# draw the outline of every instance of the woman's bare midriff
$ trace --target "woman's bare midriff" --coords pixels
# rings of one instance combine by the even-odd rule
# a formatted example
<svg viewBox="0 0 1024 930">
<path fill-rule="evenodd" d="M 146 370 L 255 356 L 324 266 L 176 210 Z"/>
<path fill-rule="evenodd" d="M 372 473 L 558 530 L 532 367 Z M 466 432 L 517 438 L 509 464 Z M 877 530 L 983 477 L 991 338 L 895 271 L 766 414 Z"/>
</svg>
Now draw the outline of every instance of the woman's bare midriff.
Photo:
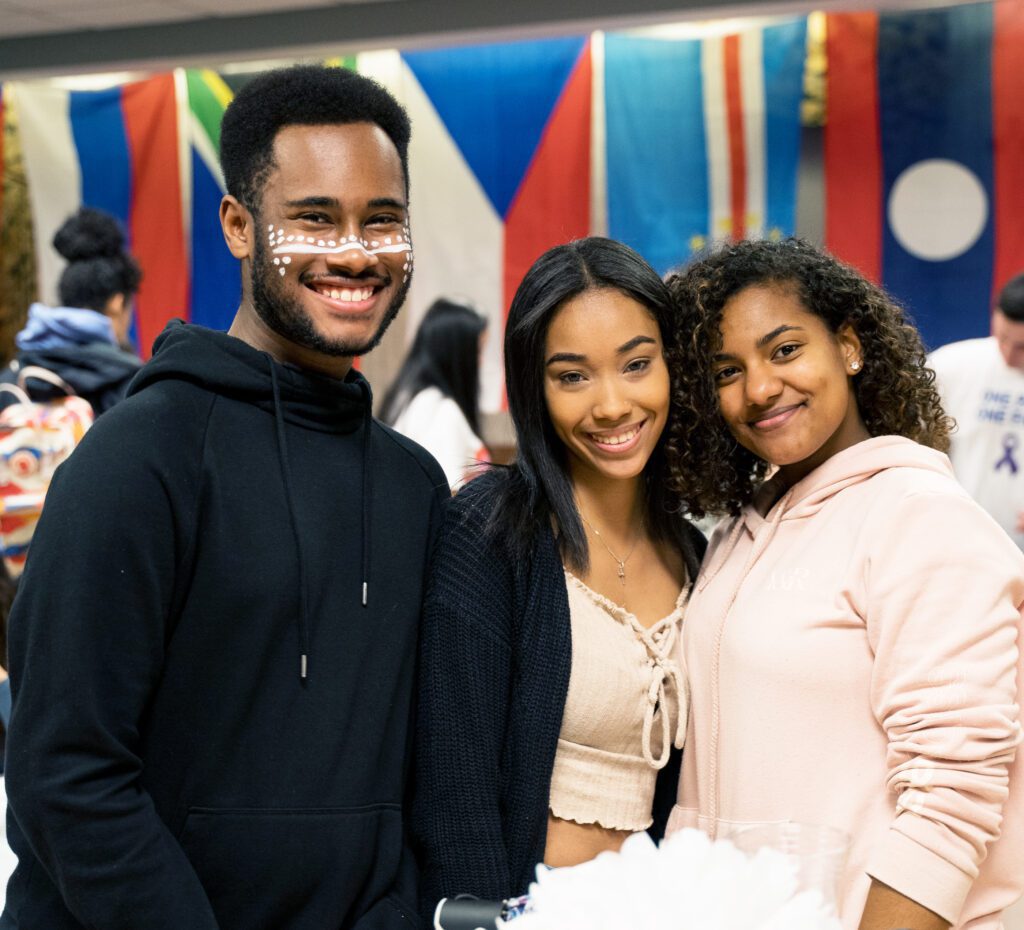
<svg viewBox="0 0 1024 930">
<path fill-rule="evenodd" d="M 597 824 L 583 824 L 558 818 L 549 812 L 544 863 L 551 867 L 560 867 L 576 865 L 594 858 L 600 853 L 608 850 L 618 851 L 625 839 L 630 835 L 630 831 L 608 829 Z"/>
</svg>

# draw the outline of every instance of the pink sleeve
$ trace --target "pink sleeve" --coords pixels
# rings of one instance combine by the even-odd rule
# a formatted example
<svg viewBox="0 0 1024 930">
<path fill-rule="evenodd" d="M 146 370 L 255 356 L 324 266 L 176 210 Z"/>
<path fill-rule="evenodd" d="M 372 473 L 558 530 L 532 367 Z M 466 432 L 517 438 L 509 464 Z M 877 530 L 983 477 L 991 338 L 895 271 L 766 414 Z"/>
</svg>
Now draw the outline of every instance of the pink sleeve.
<svg viewBox="0 0 1024 930">
<path fill-rule="evenodd" d="M 866 622 L 874 659 L 871 692 L 872 709 L 888 737 L 887 788 L 894 793 L 895 813 L 889 833 L 870 855 L 868 874 L 955 924 L 990 847 L 1004 826 L 1004 809 L 1009 812 L 1010 768 L 1021 738 L 1017 688 L 1019 608 L 1024 599 L 1024 559 L 1002 530 L 965 495 L 919 492 L 904 499 L 886 518 L 886 531 L 879 534 L 866 570 Z M 1023 825 L 1015 812 L 1002 841 L 1024 857 Z M 1016 800 L 1024 785 L 1013 785 Z M 1024 887 L 1024 875 L 1017 876 L 1016 885 Z"/>
</svg>

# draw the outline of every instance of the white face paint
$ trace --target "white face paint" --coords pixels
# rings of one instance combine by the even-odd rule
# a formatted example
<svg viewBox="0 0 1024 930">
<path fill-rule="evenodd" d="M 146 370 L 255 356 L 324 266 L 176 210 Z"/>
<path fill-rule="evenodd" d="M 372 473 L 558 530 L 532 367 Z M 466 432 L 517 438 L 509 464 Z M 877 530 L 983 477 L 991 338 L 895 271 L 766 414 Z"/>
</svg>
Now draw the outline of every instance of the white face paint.
<svg viewBox="0 0 1024 930">
<path fill-rule="evenodd" d="M 406 259 L 402 270 L 408 275 L 412 269 L 412 249 L 408 227 L 403 227 L 403 233 L 392 237 L 385 237 L 379 240 L 367 240 L 351 235 L 339 241 L 298 234 L 285 236 L 283 229 L 271 227 L 268 233 L 268 241 L 275 265 L 288 264 L 292 261 L 289 256 L 298 254 L 309 255 L 340 255 L 353 252 L 359 252 L 368 256 L 406 253 Z M 284 269 L 280 267 L 280 272 L 284 275 Z"/>
</svg>

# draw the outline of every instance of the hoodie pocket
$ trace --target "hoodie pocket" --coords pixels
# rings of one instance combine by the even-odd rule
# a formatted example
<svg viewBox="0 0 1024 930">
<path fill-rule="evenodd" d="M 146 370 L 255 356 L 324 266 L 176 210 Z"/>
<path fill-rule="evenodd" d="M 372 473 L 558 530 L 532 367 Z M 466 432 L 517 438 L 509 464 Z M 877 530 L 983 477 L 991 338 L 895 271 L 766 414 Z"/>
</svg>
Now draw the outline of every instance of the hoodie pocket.
<svg viewBox="0 0 1024 930">
<path fill-rule="evenodd" d="M 350 808 L 283 809 L 240 809 L 190 808 L 179 840 L 206 891 L 221 928 L 225 930 L 318 930 L 348 925 L 387 894 L 395 881 L 402 850 L 402 824 L 399 804 L 384 804 Z"/>
</svg>

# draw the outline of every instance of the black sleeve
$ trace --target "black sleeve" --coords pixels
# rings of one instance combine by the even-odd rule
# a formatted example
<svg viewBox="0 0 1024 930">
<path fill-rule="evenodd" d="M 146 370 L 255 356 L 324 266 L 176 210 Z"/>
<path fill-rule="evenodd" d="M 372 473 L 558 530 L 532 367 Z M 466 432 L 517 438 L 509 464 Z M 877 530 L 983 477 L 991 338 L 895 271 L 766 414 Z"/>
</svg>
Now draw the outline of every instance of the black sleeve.
<svg viewBox="0 0 1024 930">
<path fill-rule="evenodd" d="M 417 722 L 413 831 L 423 870 L 421 908 L 428 916 L 442 897 L 466 892 L 482 898 L 501 899 L 510 883 L 500 800 L 500 773 L 512 663 L 510 645 L 514 590 L 511 564 L 484 534 L 485 516 L 477 495 L 466 490 L 450 504 L 432 566 L 422 628 Z"/>
<path fill-rule="evenodd" d="M 11 812 L 24 837 L 75 918 L 84 926 L 115 930 L 142 927 L 152 930 L 216 930 L 217 923 L 197 875 L 141 784 L 140 727 L 161 672 L 178 559 L 191 529 L 192 509 L 173 506 L 172 467 L 155 455 L 152 431 L 123 434 L 100 420 L 54 477 L 10 620 L 10 661 L 14 700 L 7 750 L 6 782 Z"/>
</svg>

